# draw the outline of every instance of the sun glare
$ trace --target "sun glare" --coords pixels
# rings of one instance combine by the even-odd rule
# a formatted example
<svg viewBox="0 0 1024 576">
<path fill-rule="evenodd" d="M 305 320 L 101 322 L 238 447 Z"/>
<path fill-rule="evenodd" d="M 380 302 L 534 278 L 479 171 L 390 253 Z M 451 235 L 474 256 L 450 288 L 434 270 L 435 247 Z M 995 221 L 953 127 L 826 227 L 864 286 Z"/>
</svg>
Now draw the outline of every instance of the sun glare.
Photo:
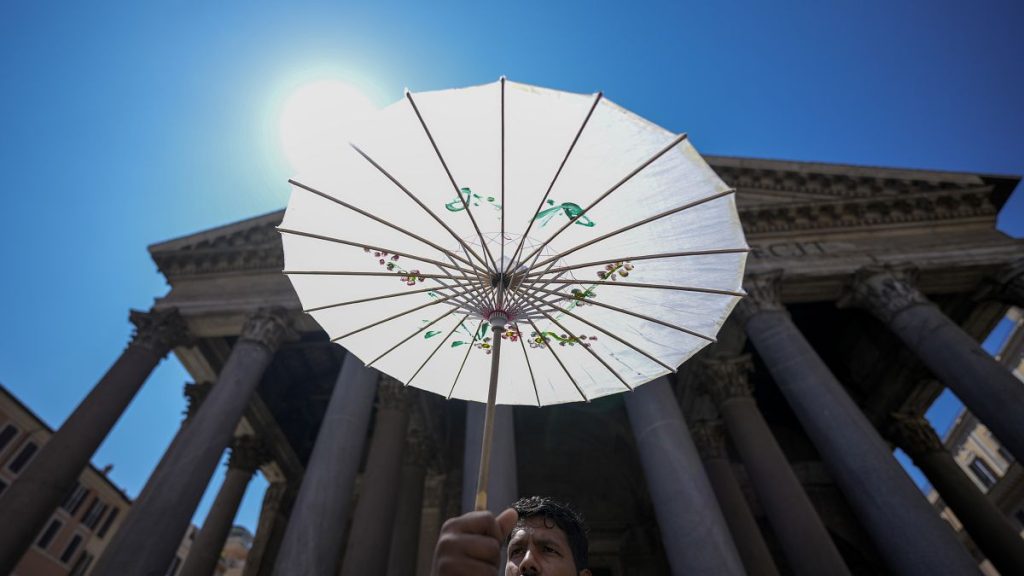
<svg viewBox="0 0 1024 576">
<path fill-rule="evenodd" d="M 369 98 L 352 85 L 336 80 L 323 80 L 299 86 L 287 99 L 280 117 L 279 126 L 280 142 L 284 155 L 294 170 L 300 173 L 314 172 L 329 167 L 332 159 L 336 159 L 348 143 L 349 137 L 359 123 L 367 118 L 376 108 Z"/>
</svg>

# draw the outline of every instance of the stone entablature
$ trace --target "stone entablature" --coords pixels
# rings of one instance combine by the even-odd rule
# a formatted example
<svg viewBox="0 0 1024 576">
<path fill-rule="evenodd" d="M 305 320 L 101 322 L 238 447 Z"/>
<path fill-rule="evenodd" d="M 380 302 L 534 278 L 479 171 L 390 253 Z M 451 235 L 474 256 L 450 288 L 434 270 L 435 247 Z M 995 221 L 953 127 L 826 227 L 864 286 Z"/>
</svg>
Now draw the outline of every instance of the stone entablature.
<svg viewBox="0 0 1024 576">
<path fill-rule="evenodd" d="M 738 208 L 747 235 L 755 240 L 760 236 L 821 236 L 827 232 L 862 230 L 876 226 L 913 225 L 982 219 L 990 228 L 999 210 L 1018 182 L 1019 178 L 932 171 L 918 171 L 708 156 L 709 163 L 727 183 L 736 188 Z M 151 246 L 148 250 L 168 281 L 202 275 L 282 270 L 283 262 L 279 234 L 275 229 L 283 217 L 284 210 Z M 772 257 L 798 257 L 834 252 L 828 243 L 808 241 L 798 245 L 779 247 L 770 242 L 755 247 L 755 256 Z"/>
</svg>

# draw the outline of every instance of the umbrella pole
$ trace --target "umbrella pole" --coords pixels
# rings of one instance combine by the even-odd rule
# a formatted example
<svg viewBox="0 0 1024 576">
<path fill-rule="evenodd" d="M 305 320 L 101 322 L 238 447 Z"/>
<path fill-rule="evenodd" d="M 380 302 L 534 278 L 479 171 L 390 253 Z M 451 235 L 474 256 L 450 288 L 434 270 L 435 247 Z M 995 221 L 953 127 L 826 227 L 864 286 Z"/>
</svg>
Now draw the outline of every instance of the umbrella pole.
<svg viewBox="0 0 1024 576">
<path fill-rule="evenodd" d="M 495 411 L 499 363 L 501 343 L 501 335 L 504 330 L 504 326 L 492 326 L 492 338 L 493 338 L 491 371 L 487 405 L 485 414 L 484 429 L 481 445 L 481 456 L 474 510 L 479 511 L 487 509 L 487 501 L 488 497 L 487 488 L 488 483 Z"/>
</svg>

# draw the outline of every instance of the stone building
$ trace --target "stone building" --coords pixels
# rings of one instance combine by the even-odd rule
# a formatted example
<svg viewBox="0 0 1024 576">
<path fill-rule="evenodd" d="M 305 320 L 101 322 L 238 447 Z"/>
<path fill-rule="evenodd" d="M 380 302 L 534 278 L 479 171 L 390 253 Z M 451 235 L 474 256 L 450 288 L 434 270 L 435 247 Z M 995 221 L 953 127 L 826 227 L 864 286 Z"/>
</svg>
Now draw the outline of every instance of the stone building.
<svg viewBox="0 0 1024 576">
<path fill-rule="evenodd" d="M 963 471 L 1003 514 L 1011 518 L 1013 527 L 1024 537 L 1024 475 L 1020 464 L 980 421 L 966 409 L 962 409 L 953 424 L 944 436 L 942 443 Z M 1020 309 L 1012 308 L 1006 318 L 1013 323 L 1010 332 L 996 356 L 999 361 L 1014 373 L 1017 378 L 1024 381 L 1024 322 Z M 982 569 L 987 574 L 998 573 L 971 538 L 963 529 L 963 525 L 935 489 L 928 494 L 929 500 L 939 509 L 941 514 L 957 531 L 965 545 L 982 563 Z"/>
<path fill-rule="evenodd" d="M 126 495 L 106 477 L 107 470 L 98 470 L 91 464 L 78 474 L 66 496 L 46 518 L 44 526 L 13 569 L 12 576 L 83 576 L 89 573 L 96 557 L 100 555 L 117 531 L 132 503 Z M 45 447 L 54 433 L 43 421 L 4 387 L 0 385 L 0 496 L 31 463 L 37 453 Z M 0 521 L 0 531 L 5 530 L 11 519 L 3 517 Z"/>
<path fill-rule="evenodd" d="M 674 574 L 977 574 L 977 562 L 892 457 L 893 446 L 905 447 L 952 508 L 976 511 L 963 518 L 966 530 L 1003 573 L 1024 573 L 1024 549 L 1007 516 L 991 504 L 941 445 L 933 450 L 922 415 L 944 386 L 951 388 L 1017 459 L 1024 457 L 1024 389 L 1005 367 L 980 350 L 978 343 L 1013 304 L 1024 305 L 1024 244 L 995 231 L 995 216 L 1019 181 L 1016 177 L 714 157 L 708 161 L 737 192 L 740 214 L 750 245 L 745 298 L 714 344 L 675 373 L 627 393 L 583 404 L 499 409 L 489 495 L 496 509 L 520 494 L 545 494 L 570 500 L 589 518 L 594 576 Z M 232 445 L 232 466 L 194 548 L 180 574 L 211 574 L 245 487 L 257 466 L 270 482 L 244 574 L 425 574 L 442 520 L 471 508 L 482 408 L 404 388 L 347 356 L 304 314 L 284 276 L 276 212 L 151 246 L 150 252 L 172 289 L 149 311 L 131 314 L 138 332 L 117 363 L 60 431 L 112 422 L 161 356 L 173 350 L 195 381 L 186 385 L 191 414 L 144 488 L 117 539 L 97 566 L 97 575 L 146 574 L 165 570 L 223 451 Z M 18 502 L 0 499 L 0 510 L 30 519 L 55 506 L 43 491 L 26 482 Z M 96 447 L 82 440 L 61 448 L 87 458 Z M 19 542 L 14 533 L 0 537 L 0 562 Z M 55 458 L 41 462 L 52 477 Z"/>
</svg>

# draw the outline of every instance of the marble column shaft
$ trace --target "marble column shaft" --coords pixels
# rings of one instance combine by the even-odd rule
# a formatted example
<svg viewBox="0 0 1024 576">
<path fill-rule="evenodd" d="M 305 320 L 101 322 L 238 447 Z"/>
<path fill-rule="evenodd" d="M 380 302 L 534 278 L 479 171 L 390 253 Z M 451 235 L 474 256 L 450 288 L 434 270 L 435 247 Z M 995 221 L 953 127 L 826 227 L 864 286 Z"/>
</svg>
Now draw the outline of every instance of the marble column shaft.
<svg viewBox="0 0 1024 576">
<path fill-rule="evenodd" d="M 416 573 L 417 567 L 424 492 L 424 485 L 429 457 L 429 441 L 421 430 L 413 429 L 408 436 L 401 471 L 397 507 L 390 544 L 390 550 L 387 569 L 387 576 L 409 576 Z"/>
<path fill-rule="evenodd" d="M 230 441 L 252 394 L 282 341 L 292 335 L 289 318 L 281 309 L 261 309 L 248 319 L 214 386 L 194 417 L 180 431 L 150 477 L 146 485 L 93 571 L 96 576 L 163 576 L 176 551 L 213 472 Z"/>
<path fill-rule="evenodd" d="M 865 268 L 858 273 L 844 303 L 866 308 L 888 326 L 921 360 L 933 373 L 961 399 L 969 410 L 982 421 L 1018 460 L 1024 460 L 1024 384 L 980 347 L 979 343 L 945 315 L 913 286 L 914 269 L 887 267 L 883 268 Z"/>
<path fill-rule="evenodd" d="M 345 550 L 345 555 L 340 575 L 345 576 L 357 576 L 365 574 L 382 574 L 386 572 L 397 502 L 396 496 L 400 483 L 400 471 L 409 419 L 408 399 L 410 394 L 399 381 L 383 375 L 378 391 L 378 406 L 375 425 L 359 496 L 353 516 L 352 527 Z"/>
<path fill-rule="evenodd" d="M 353 355 L 347 353 L 337 379 L 293 508 L 276 563 L 276 573 L 283 576 L 317 574 L 332 575 L 338 572 L 339 552 L 345 544 L 345 530 L 349 518 L 353 492 L 381 373 L 367 367 Z"/>
<path fill-rule="evenodd" d="M 625 394 L 625 404 L 658 522 L 672 576 L 699 574 L 706 576 L 741 575 L 745 573 L 740 558 L 690 435 L 674 394 L 666 378 L 662 377 Z"/>
<path fill-rule="evenodd" d="M 756 494 L 795 574 L 802 576 L 813 576 L 827 574 L 838 576 L 850 574 L 839 552 L 759 410 L 753 398 L 748 376 L 753 366 L 748 356 L 705 362 L 705 386 L 716 404 L 735 447 L 745 466 Z"/>
<path fill-rule="evenodd" d="M 887 445 L 794 324 L 777 298 L 778 273 L 749 277 L 746 286 L 749 295 L 737 306 L 737 312 L 752 343 L 811 440 L 817 448 L 830 472 L 892 571 L 902 576 L 924 576 L 938 574 L 978 574 L 977 565 L 957 539 L 950 526 L 941 519 L 896 461 Z"/>
<path fill-rule="evenodd" d="M 488 509 L 496 514 L 507 508 L 518 499 L 518 489 L 513 406 L 496 406 L 488 486 Z M 462 479 L 461 511 L 466 513 L 474 510 L 479 470 L 486 405 L 478 402 L 467 402 L 467 410 Z"/>
<path fill-rule="evenodd" d="M 755 518 L 735 477 L 726 451 L 723 424 L 719 421 L 702 421 L 693 425 L 691 429 L 694 442 L 699 453 L 705 470 L 748 576 L 778 576 L 779 572 Z"/>
<path fill-rule="evenodd" d="M 0 536 L 0 574 L 10 573 L 61 502 L 68 494 L 98 448 L 161 359 L 174 347 L 188 344 L 190 340 L 185 323 L 176 310 L 145 312 L 131 311 L 130 320 L 136 327 L 131 342 L 122 354 L 0 498 L 0 518 L 8 519 Z"/>
<path fill-rule="evenodd" d="M 201 528 L 191 546 L 184 564 L 179 572 L 179 576 L 208 576 L 213 575 L 247 487 L 255 471 L 266 459 L 264 450 L 257 439 L 250 437 L 240 437 L 232 444 L 226 476 L 215 500 Z"/>
<path fill-rule="evenodd" d="M 903 448 L 925 475 L 962 524 L 975 543 L 1002 574 L 1024 574 L 1024 542 L 1011 522 L 975 485 L 966 475 L 943 445 L 929 423 L 922 418 L 913 418 L 896 414 L 892 433 L 898 445 Z"/>
<path fill-rule="evenodd" d="M 287 526 L 291 510 L 297 495 L 297 489 L 285 481 L 271 483 L 267 486 L 263 499 L 258 524 L 251 548 L 248 553 L 242 576 L 275 576 L 274 566 Z"/>
</svg>

